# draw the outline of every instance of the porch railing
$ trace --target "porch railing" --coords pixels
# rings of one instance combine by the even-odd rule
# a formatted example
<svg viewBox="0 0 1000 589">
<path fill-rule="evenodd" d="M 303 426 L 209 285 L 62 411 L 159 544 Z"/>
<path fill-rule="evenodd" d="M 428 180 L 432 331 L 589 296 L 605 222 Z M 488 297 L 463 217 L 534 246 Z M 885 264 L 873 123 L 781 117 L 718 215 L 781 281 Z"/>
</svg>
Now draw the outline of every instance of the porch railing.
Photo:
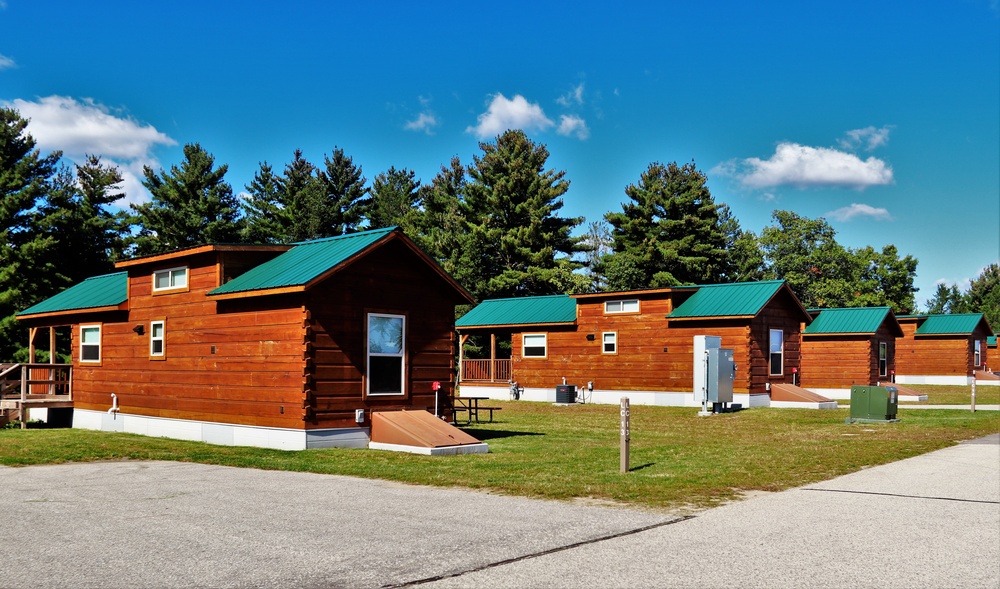
<svg viewBox="0 0 1000 589">
<path fill-rule="evenodd" d="M 32 363 L 0 365 L 0 409 L 17 410 L 24 428 L 25 421 L 20 413 L 26 408 L 51 406 L 59 407 L 66 406 L 72 407 L 72 364 Z"/>
<path fill-rule="evenodd" d="M 508 359 L 463 359 L 461 376 L 463 381 L 496 382 L 509 382 L 511 374 L 511 361 Z"/>
</svg>

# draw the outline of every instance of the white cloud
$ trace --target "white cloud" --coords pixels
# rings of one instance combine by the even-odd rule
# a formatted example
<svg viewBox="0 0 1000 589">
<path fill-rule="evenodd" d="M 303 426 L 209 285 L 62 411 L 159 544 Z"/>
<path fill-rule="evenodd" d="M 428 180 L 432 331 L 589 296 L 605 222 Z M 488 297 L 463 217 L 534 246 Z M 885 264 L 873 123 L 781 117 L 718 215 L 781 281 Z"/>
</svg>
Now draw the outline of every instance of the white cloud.
<svg viewBox="0 0 1000 589">
<path fill-rule="evenodd" d="M 423 132 L 429 135 L 433 135 L 433 130 L 440 124 L 434 114 L 428 111 L 426 111 L 419 114 L 419 115 L 415 120 L 407 122 L 403 127 L 407 130 Z"/>
<path fill-rule="evenodd" d="M 558 134 L 566 136 L 575 136 L 581 140 L 585 140 L 589 138 L 590 132 L 584 120 L 576 115 L 561 115 L 559 127 L 557 129 Z"/>
<path fill-rule="evenodd" d="M 582 82 L 566 94 L 556 99 L 557 103 L 563 106 L 582 105 L 583 103 L 583 99 L 584 83 Z"/>
<path fill-rule="evenodd" d="M 774 155 L 768 159 L 750 158 L 725 162 L 715 167 L 714 172 L 736 178 L 745 185 L 754 188 L 764 188 L 789 185 L 805 188 L 828 187 L 851 187 L 859 189 L 893 183 L 892 169 L 883 161 L 873 157 L 863 160 L 852 154 L 828 148 L 818 148 L 792 143 L 781 143 L 777 147 Z"/>
<path fill-rule="evenodd" d="M 826 213 L 826 217 L 841 221 L 850 221 L 856 218 L 863 217 L 869 217 L 876 220 L 883 220 L 890 221 L 893 219 L 886 208 L 877 208 L 866 204 L 852 203 L 851 205 Z"/>
<path fill-rule="evenodd" d="M 1 54 L 0 55 L 0 70 L 13 68 L 17 66 L 13 59 Z"/>
<path fill-rule="evenodd" d="M 18 110 L 22 117 L 30 119 L 27 130 L 33 137 L 42 151 L 61 150 L 66 158 L 78 163 L 83 162 L 86 155 L 100 155 L 104 163 L 113 163 L 119 167 L 124 178 L 125 199 L 129 204 L 148 201 L 148 192 L 141 185 L 142 169 L 145 164 L 155 169 L 160 165 L 152 152 L 157 145 L 176 145 L 176 141 L 155 129 L 152 125 L 143 125 L 131 118 L 114 116 L 108 108 L 89 99 L 78 101 L 70 97 L 48 96 L 35 102 L 18 99 L 5 104 Z"/>
<path fill-rule="evenodd" d="M 880 128 L 869 127 L 847 131 L 847 137 L 838 141 L 839 145 L 844 149 L 855 149 L 862 147 L 867 151 L 871 151 L 888 143 L 891 126 L 884 126 Z"/>
<path fill-rule="evenodd" d="M 509 129 L 520 129 L 526 131 L 542 131 L 554 126 L 554 122 L 546 117 L 541 107 L 536 103 L 529 103 L 522 95 L 516 95 L 510 100 L 498 93 L 491 101 L 486 112 L 478 116 L 478 125 L 467 127 L 466 132 L 474 134 L 481 139 L 496 136 Z"/>
</svg>

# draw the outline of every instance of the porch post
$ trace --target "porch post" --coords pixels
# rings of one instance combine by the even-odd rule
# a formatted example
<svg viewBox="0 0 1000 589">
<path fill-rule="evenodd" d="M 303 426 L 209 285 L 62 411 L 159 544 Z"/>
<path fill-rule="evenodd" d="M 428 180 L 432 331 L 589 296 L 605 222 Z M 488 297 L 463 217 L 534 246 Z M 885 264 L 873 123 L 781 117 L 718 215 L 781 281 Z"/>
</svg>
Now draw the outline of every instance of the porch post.
<svg viewBox="0 0 1000 589">
<path fill-rule="evenodd" d="M 50 361 L 49 378 L 50 382 L 48 395 L 56 395 L 56 386 L 55 382 L 56 378 L 56 371 L 55 367 L 56 361 L 56 340 L 55 327 L 49 325 L 49 347 Z"/>
<path fill-rule="evenodd" d="M 490 382 L 495 381 L 496 371 L 496 334 L 492 331 L 490 335 L 491 341 L 490 366 Z"/>
<path fill-rule="evenodd" d="M 458 349 L 459 363 L 458 378 L 461 383 L 464 379 L 464 345 L 467 340 L 469 336 L 460 333 L 459 336 L 459 351 Z"/>
</svg>

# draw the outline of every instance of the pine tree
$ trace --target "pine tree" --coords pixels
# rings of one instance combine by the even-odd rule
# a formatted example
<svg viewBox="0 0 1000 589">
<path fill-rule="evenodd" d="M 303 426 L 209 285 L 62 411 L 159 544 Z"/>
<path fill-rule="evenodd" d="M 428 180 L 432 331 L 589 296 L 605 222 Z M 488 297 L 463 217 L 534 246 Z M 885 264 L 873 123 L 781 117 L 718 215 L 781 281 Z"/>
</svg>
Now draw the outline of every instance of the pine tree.
<svg viewBox="0 0 1000 589">
<path fill-rule="evenodd" d="M 239 203 L 228 183 L 223 181 L 228 165 L 214 166 L 214 157 L 197 144 L 189 144 L 184 147 L 184 161 L 178 166 L 172 166 L 169 172 L 162 171 L 158 174 L 149 167 L 145 167 L 143 184 L 152 194 L 151 202 L 140 205 L 131 205 L 134 212 L 133 223 L 139 226 L 138 234 L 133 240 L 136 253 L 143 256 L 206 243 L 231 243 L 239 241 L 243 223 L 239 213 Z"/>
<path fill-rule="evenodd" d="M 415 233 L 416 216 L 421 202 L 420 181 L 415 179 L 415 172 L 404 168 L 399 170 L 394 167 L 376 176 L 372 183 L 370 204 L 365 215 L 368 221 L 367 228 L 374 229 L 395 226 L 399 226 L 409 235 Z"/>
<path fill-rule="evenodd" d="M 286 233 L 286 242 L 296 242 L 308 240 L 323 236 L 324 210 L 322 199 L 322 191 L 315 166 L 304 158 L 300 149 L 295 149 L 291 162 L 285 166 L 284 174 L 280 180 L 281 201 L 284 205 L 283 214 L 280 218 Z"/>
<path fill-rule="evenodd" d="M 324 156 L 325 167 L 317 172 L 320 190 L 319 201 L 315 209 L 317 215 L 314 238 L 335 236 L 358 231 L 371 200 L 368 196 L 367 179 L 363 177 L 361 167 L 354 165 L 352 158 L 346 156 L 343 149 L 336 147 L 331 156 Z"/>
<path fill-rule="evenodd" d="M 41 235 L 34 226 L 34 209 L 48 190 L 61 155 L 58 151 L 42 157 L 33 137 L 25 131 L 28 123 L 15 109 L 0 107 L 0 361 L 26 360 L 23 352 L 27 337 L 26 330 L 17 324 L 13 315 L 45 298 L 45 286 L 56 269 L 42 258 L 53 242 L 50 236 Z"/>
<path fill-rule="evenodd" d="M 609 213 L 604 217 L 612 226 L 615 251 L 602 262 L 609 289 L 616 290 L 719 282 L 726 271 L 727 253 L 717 205 L 706 185 L 706 176 L 691 163 L 680 167 L 675 163 L 664 165 L 654 162 L 641 175 L 638 183 L 627 186 L 625 192 L 630 201 L 623 204 L 623 212 Z"/>
<path fill-rule="evenodd" d="M 587 289 L 587 277 L 573 272 L 583 266 L 572 257 L 584 249 L 579 238 L 571 237 L 571 231 L 584 219 L 556 217 L 563 204 L 562 197 L 570 187 L 563 171 L 544 170 L 549 153 L 544 145 L 534 143 L 519 129 L 501 134 L 494 143 L 480 143 L 483 155 L 474 157 L 474 163 L 468 167 L 469 181 L 466 187 L 467 222 L 469 230 L 459 263 L 470 279 L 465 286 L 479 299 L 582 291 Z"/>
<path fill-rule="evenodd" d="M 462 284 L 466 283 L 467 277 L 460 274 L 465 271 L 461 264 L 463 245 L 468 234 L 467 211 L 465 200 L 467 180 L 466 169 L 458 157 L 453 157 L 447 166 L 442 166 L 440 172 L 433 179 L 431 184 L 420 186 L 420 198 L 422 206 L 415 218 L 415 232 L 411 236 L 422 249 L 438 261 L 446 271 Z"/>
<path fill-rule="evenodd" d="M 253 180 L 245 186 L 248 195 L 241 204 L 245 222 L 241 235 L 241 241 L 248 243 L 263 244 L 284 243 L 288 240 L 288 232 L 283 220 L 285 212 L 281 178 L 273 173 L 272 167 L 266 162 L 261 162 Z"/>
</svg>

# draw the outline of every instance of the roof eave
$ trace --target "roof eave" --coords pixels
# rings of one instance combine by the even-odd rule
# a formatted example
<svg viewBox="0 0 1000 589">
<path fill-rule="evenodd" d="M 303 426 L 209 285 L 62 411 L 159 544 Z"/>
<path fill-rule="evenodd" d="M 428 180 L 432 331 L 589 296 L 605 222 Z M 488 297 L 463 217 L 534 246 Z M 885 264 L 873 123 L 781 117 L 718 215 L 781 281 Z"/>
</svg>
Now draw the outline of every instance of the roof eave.
<svg viewBox="0 0 1000 589">
<path fill-rule="evenodd" d="M 569 321 L 565 322 L 526 323 L 506 324 L 495 324 L 473 325 L 460 326 L 456 325 L 456 331 L 475 329 L 497 329 L 501 328 L 505 329 L 512 328 L 535 328 L 559 326 L 572 326 L 576 325 L 576 321 Z"/>
<path fill-rule="evenodd" d="M 17 321 L 25 320 L 34 320 L 55 317 L 92 313 L 123 311 L 128 311 L 128 303 L 126 301 L 116 305 L 109 305 L 105 306 L 64 310 L 30 314 L 19 314 L 14 317 Z"/>
</svg>

